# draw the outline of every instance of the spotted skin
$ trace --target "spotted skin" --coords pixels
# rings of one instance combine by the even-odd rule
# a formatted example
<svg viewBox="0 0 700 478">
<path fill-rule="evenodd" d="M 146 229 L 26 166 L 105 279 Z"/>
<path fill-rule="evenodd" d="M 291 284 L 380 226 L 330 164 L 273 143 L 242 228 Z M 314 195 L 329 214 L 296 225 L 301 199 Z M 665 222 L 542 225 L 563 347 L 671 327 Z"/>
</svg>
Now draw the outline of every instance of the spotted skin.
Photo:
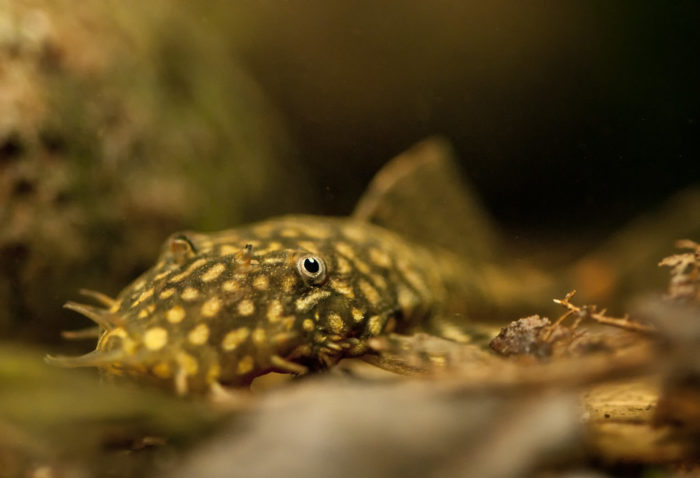
<svg viewBox="0 0 700 478">
<path fill-rule="evenodd" d="M 208 234 L 186 232 L 174 235 L 167 241 L 155 266 L 124 289 L 114 301 L 104 300 L 108 309 L 89 308 L 91 313 L 98 315 L 102 328 L 95 351 L 84 356 L 53 358 L 60 364 L 70 366 L 97 366 L 111 373 L 132 375 L 173 386 L 179 394 L 206 392 L 213 384 L 236 386 L 248 384 L 253 378 L 271 371 L 301 373 L 327 368 L 342 358 L 367 354 L 369 338 L 390 332 L 409 333 L 445 306 L 450 282 L 448 263 L 429 250 L 407 242 L 388 230 L 358 220 L 304 216 L 287 216 L 241 228 Z M 314 279 L 303 268 L 306 259 L 311 270 L 323 273 Z"/>
<path fill-rule="evenodd" d="M 286 216 L 235 229 L 207 234 L 187 232 L 173 235 L 166 242 L 156 264 L 113 299 L 98 292 L 83 291 L 103 307 L 70 302 L 65 306 L 92 319 L 99 327 L 67 333 L 67 337 L 82 338 L 92 334 L 98 339 L 96 350 L 80 357 L 49 357 L 48 361 L 65 366 L 94 366 L 112 374 L 130 375 L 174 388 L 180 395 L 213 392 L 222 386 L 245 386 L 258 376 L 272 371 L 301 374 L 328 368 L 342 358 L 362 356 L 373 364 L 398 371 L 394 358 L 385 362 L 383 352 L 370 347 L 391 332 L 416 337 L 422 332 L 461 342 L 470 338 L 464 318 L 475 320 L 493 313 L 493 307 L 530 303 L 542 285 L 541 281 L 526 279 L 492 266 L 489 251 L 494 237 L 458 176 L 449 148 L 438 139 L 429 139 L 391 160 L 374 178 L 350 218 Z"/>
</svg>

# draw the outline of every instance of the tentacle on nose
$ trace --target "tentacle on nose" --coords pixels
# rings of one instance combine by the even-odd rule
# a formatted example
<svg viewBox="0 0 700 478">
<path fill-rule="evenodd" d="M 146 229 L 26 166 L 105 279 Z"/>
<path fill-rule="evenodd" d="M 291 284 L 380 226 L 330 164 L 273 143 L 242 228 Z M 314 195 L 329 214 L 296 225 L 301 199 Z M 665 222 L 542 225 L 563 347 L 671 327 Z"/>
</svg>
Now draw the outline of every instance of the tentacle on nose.
<svg viewBox="0 0 700 478">
<path fill-rule="evenodd" d="M 88 318 L 93 321 L 105 330 L 113 330 L 118 324 L 118 317 L 110 312 L 106 309 L 102 309 L 92 306 L 71 301 L 65 303 L 63 307 L 76 312 Z"/>
<path fill-rule="evenodd" d="M 61 336 L 65 339 L 72 340 L 95 339 L 99 337 L 102 330 L 99 326 L 95 326 L 82 329 L 69 331 L 61 331 Z"/>
<path fill-rule="evenodd" d="M 88 289 L 80 289 L 79 292 L 83 295 L 94 299 L 101 304 L 107 307 L 111 307 L 116 304 L 116 300 L 112 298 L 101 292 Z"/>
<path fill-rule="evenodd" d="M 60 356 L 46 355 L 45 360 L 48 364 L 71 368 L 82 367 L 97 367 L 109 365 L 123 358 L 125 354 L 120 350 L 116 350 L 107 352 L 96 350 L 80 356 Z"/>
</svg>

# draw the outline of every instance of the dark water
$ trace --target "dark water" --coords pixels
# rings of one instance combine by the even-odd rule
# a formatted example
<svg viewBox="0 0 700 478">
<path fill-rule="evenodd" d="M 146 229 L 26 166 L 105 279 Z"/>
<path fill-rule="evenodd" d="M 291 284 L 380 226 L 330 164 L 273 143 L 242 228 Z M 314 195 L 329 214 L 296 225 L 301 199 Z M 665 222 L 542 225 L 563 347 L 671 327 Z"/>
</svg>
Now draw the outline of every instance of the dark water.
<svg viewBox="0 0 700 478">
<path fill-rule="evenodd" d="M 568 2 L 554 6 L 547 2 L 459 2 L 439 1 L 424 5 L 419 2 L 360 2 L 361 7 L 333 6 L 320 2 L 261 9 L 254 15 L 265 38 L 252 44 L 246 58 L 256 77 L 283 112 L 320 200 L 315 209 L 326 212 L 348 211 L 367 178 L 386 159 L 417 139 L 438 132 L 453 141 L 468 176 L 475 182 L 490 209 L 502 221 L 517 227 L 584 230 L 592 226 L 613 230 L 616 224 L 643 212 L 678 189 L 700 180 L 698 115 L 699 109 L 697 46 L 700 40 L 696 23 L 700 8 L 696 2 Z M 577 221 L 562 219 L 564 214 L 577 217 Z M 338 169 L 354 174 L 337 175 Z"/>
</svg>

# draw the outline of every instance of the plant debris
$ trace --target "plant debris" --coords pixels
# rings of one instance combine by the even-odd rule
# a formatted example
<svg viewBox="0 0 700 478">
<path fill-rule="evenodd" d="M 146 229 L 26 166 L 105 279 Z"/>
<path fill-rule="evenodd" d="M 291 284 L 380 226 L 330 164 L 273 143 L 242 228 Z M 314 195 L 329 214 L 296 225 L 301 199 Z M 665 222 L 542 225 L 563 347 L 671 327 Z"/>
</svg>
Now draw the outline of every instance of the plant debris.
<svg viewBox="0 0 700 478">
<path fill-rule="evenodd" d="M 493 350 L 504 356 L 517 355 L 532 355 L 538 357 L 548 357 L 552 355 L 552 343 L 571 336 L 572 330 L 559 324 L 552 324 L 548 318 L 541 318 L 538 314 L 529 317 L 518 319 L 502 329 L 496 337 L 489 344 Z"/>
<path fill-rule="evenodd" d="M 676 246 L 678 248 L 691 250 L 691 252 L 673 255 L 665 258 L 658 265 L 671 268 L 671 277 L 668 290 L 668 295 L 671 299 L 693 301 L 697 302 L 700 301 L 700 244 L 688 239 L 677 241 Z"/>
<path fill-rule="evenodd" d="M 607 309 L 598 310 L 597 306 L 593 305 L 576 306 L 569 301 L 575 295 L 576 291 L 574 290 L 565 295 L 564 299 L 554 299 L 554 302 L 562 306 L 567 309 L 566 313 L 559 317 L 550 330 L 555 330 L 555 326 L 560 325 L 564 320 L 570 316 L 574 316 L 574 322 L 571 326 L 572 331 L 577 329 L 582 322 L 586 320 L 592 320 L 599 323 L 637 332 L 647 333 L 651 333 L 655 332 L 655 328 L 651 325 L 643 324 L 630 320 L 628 315 L 618 318 L 606 315 Z"/>
</svg>

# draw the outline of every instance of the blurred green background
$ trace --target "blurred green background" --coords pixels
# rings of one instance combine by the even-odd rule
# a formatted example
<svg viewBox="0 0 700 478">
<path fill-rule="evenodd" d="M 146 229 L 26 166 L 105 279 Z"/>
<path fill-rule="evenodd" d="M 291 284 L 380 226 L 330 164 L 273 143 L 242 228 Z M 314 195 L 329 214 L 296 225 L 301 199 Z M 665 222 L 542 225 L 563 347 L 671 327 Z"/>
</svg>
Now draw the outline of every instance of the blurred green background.
<svg viewBox="0 0 700 478">
<path fill-rule="evenodd" d="M 428 135 L 441 134 L 453 142 L 464 171 L 503 230 L 509 248 L 524 247 L 541 240 L 583 241 L 580 251 L 700 178 L 699 143 L 698 2 L 559 2 L 355 1 L 323 2 L 241 1 L 237 2 L 0 0 L 0 334 L 32 341 L 57 341 L 57 331 L 85 323 L 59 307 L 82 286 L 116 294 L 125 283 L 151 264 L 163 239 L 178 228 L 219 229 L 277 214 L 296 212 L 348 215 L 367 182 L 385 161 Z"/>
</svg>

